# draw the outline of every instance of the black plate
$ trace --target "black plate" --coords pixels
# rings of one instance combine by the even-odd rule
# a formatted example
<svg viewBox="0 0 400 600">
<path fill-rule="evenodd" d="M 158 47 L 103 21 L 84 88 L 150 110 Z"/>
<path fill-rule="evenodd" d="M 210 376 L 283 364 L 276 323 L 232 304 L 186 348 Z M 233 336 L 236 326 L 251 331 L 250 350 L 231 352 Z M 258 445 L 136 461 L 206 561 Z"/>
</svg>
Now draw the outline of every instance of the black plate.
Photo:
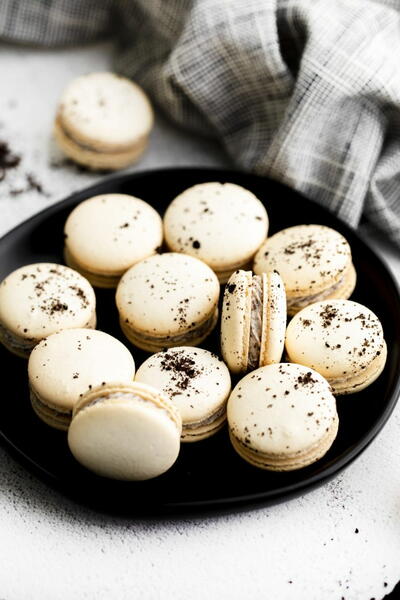
<svg viewBox="0 0 400 600">
<path fill-rule="evenodd" d="M 6 447 L 32 471 L 68 495 L 102 510 L 132 515 L 230 510 L 275 503 L 303 493 L 328 480 L 357 457 L 378 433 L 392 412 L 399 394 L 400 334 L 400 300 L 398 288 L 386 266 L 356 233 L 324 209 L 284 186 L 268 179 L 238 172 L 191 168 L 187 169 L 168 169 L 111 178 L 72 196 L 29 219 L 0 240 L 0 279 L 21 265 L 41 261 L 62 262 L 63 228 L 66 217 L 76 204 L 93 195 L 112 192 L 133 194 L 147 201 L 162 213 L 173 198 L 184 189 L 194 184 L 213 180 L 234 182 L 252 190 L 266 205 L 270 218 L 270 233 L 295 224 L 316 223 L 328 225 L 340 231 L 350 242 L 358 275 L 358 284 L 352 299 L 365 304 L 375 312 L 382 321 L 389 350 L 386 368 L 378 380 L 365 391 L 337 400 L 340 422 L 339 433 L 332 447 L 323 459 L 305 469 L 288 473 L 272 473 L 259 470 L 247 464 L 231 448 L 226 429 L 208 440 L 183 446 L 177 462 L 168 473 L 151 481 L 134 483 L 116 482 L 95 476 L 76 463 L 68 449 L 65 434 L 48 428 L 34 415 L 29 403 L 25 360 L 14 357 L 1 346 L 0 357 L 3 373 L 3 395 L 0 425 L 0 435 Z M 119 329 L 113 291 L 98 290 L 97 294 L 98 306 L 98 328 L 108 332 L 126 342 Z M 218 330 L 203 345 L 218 352 Z M 133 353 L 138 366 L 148 355 L 134 348 Z"/>
</svg>

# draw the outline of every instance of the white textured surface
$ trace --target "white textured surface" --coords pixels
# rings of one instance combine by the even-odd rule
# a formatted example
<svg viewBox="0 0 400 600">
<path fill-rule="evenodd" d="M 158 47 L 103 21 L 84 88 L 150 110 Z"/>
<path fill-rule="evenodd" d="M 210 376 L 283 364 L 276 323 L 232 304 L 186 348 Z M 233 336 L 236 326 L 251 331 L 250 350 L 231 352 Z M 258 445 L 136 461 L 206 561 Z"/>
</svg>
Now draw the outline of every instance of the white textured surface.
<svg viewBox="0 0 400 600">
<path fill-rule="evenodd" d="M 0 596 L 2 600 L 126 599 L 191 598 L 268 598 L 280 600 L 379 600 L 391 589 L 400 576 L 400 405 L 382 433 L 355 463 L 331 483 L 303 497 L 272 508 L 216 518 L 153 521 L 116 519 L 77 506 L 32 477 L 0 448 Z M 68 166 L 49 168 L 51 123 L 56 101 L 64 85 L 75 75 L 108 67 L 110 52 L 106 45 L 90 48 L 52 52 L 0 47 L 1 90 L 0 103 L 0 139 L 8 140 L 13 149 L 25 157 L 20 168 L 0 185 L 0 235 L 37 210 L 100 178 Z M 150 149 L 136 169 L 142 169 L 158 165 L 221 165 L 228 164 L 222 153 L 210 143 L 176 131 L 162 119 L 158 118 Z M 9 198 L 9 189 L 23 179 L 25 171 L 34 171 L 49 194 L 47 198 L 34 191 Z M 400 278 L 400 254 L 371 233 L 371 242 L 384 254 Z"/>
</svg>

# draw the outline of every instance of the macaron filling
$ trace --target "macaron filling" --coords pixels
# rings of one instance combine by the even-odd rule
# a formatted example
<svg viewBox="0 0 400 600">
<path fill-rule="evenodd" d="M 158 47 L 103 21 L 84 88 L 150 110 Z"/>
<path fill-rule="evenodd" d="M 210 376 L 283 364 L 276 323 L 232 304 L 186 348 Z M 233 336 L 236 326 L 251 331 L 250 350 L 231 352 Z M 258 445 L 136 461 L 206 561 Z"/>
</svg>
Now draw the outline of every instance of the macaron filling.
<svg viewBox="0 0 400 600">
<path fill-rule="evenodd" d="M 144 334 L 132 328 L 125 321 L 122 326 L 128 328 L 134 335 L 140 336 L 140 340 L 160 345 L 167 341 L 169 345 L 186 345 L 195 340 L 200 336 L 207 334 L 208 330 L 212 327 L 217 317 L 218 311 L 216 310 L 212 315 L 197 327 L 195 326 L 190 330 L 184 333 L 175 335 L 155 336 L 151 336 L 147 334 Z"/>
<path fill-rule="evenodd" d="M 64 126 L 59 115 L 56 119 L 56 124 L 59 128 L 64 136 L 74 144 L 84 151 L 88 151 L 92 153 L 101 154 L 113 155 L 114 154 L 119 154 L 132 151 L 132 147 L 119 147 L 116 149 L 110 149 L 104 150 L 100 149 L 93 145 L 88 144 L 81 141 L 72 136 L 72 135 Z M 146 136 L 140 136 L 135 143 L 135 147 L 140 145 L 145 142 Z"/>
<path fill-rule="evenodd" d="M 31 400 L 34 399 L 35 403 L 44 409 L 50 410 L 55 416 L 72 417 L 72 409 L 65 408 L 65 409 L 58 406 L 51 405 L 43 400 L 33 388 L 34 387 L 30 386 L 30 390 Z"/>
<path fill-rule="evenodd" d="M 104 404 L 115 400 L 137 404 L 138 402 L 146 404 L 158 411 L 160 410 L 164 412 L 173 423 L 177 426 L 177 424 L 170 411 L 163 406 L 152 401 L 130 392 L 119 391 L 115 392 L 105 393 L 77 406 L 74 412 L 74 418 L 83 411 L 97 405 Z"/>
<path fill-rule="evenodd" d="M 0 322 L 0 337 L 4 342 L 5 345 L 13 350 L 18 353 L 29 355 L 32 350 L 39 341 L 41 341 L 31 338 L 24 338 L 14 334 L 8 329 Z"/>
<path fill-rule="evenodd" d="M 297 297 L 287 297 L 287 304 L 288 308 L 295 306 L 299 308 L 304 308 L 310 304 L 323 300 L 327 298 L 343 285 L 345 281 L 347 273 L 341 277 L 335 284 L 316 294 L 312 295 Z"/>
<path fill-rule="evenodd" d="M 213 413 L 207 417 L 203 419 L 193 422 L 187 423 L 183 422 L 183 433 L 186 430 L 194 430 L 198 428 L 207 426 L 212 424 L 216 421 L 226 413 L 226 406 L 224 402 L 224 405 L 220 407 Z"/>
<path fill-rule="evenodd" d="M 262 327 L 263 303 L 263 284 L 261 276 L 256 275 L 252 277 L 251 288 L 251 305 L 250 328 L 248 359 L 248 369 L 256 369 L 259 365 L 261 347 Z"/>
</svg>

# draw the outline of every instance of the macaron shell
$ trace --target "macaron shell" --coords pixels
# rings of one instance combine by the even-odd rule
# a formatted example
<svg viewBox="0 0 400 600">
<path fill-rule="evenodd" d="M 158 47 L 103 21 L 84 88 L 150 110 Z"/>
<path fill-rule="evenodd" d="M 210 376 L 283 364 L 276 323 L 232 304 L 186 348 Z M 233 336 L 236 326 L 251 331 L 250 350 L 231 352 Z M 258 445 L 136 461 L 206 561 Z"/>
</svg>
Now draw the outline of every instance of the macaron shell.
<svg viewBox="0 0 400 600">
<path fill-rule="evenodd" d="M 264 292 L 265 304 L 263 319 L 264 324 L 260 352 L 260 366 L 272 364 L 280 362 L 284 348 L 286 325 L 286 297 L 284 284 L 280 276 L 276 272 L 271 272 L 264 276 L 266 280 L 265 286 L 268 291 Z"/>
<path fill-rule="evenodd" d="M 336 438 L 338 431 L 339 421 L 336 417 L 323 438 L 317 445 L 301 455 L 297 454 L 276 456 L 261 456 L 247 448 L 242 444 L 230 432 L 230 439 L 234 448 L 242 458 L 254 466 L 268 471 L 283 472 L 301 469 L 317 461 L 327 453 Z"/>
<path fill-rule="evenodd" d="M 219 270 L 214 267 L 214 271 L 221 285 L 227 283 L 229 279 L 236 270 L 243 270 L 248 271 L 252 269 L 252 265 L 253 261 L 245 261 L 245 262 L 233 265 L 228 268 L 221 270 Z"/>
<path fill-rule="evenodd" d="M 333 285 L 342 278 L 343 274 L 351 262 L 351 252 L 349 244 L 340 233 L 328 227 L 320 225 L 299 225 L 282 230 L 267 239 L 256 254 L 254 264 L 254 270 L 256 274 L 276 270 L 281 276 L 285 284 L 286 292 L 289 297 L 299 297 L 320 292 Z"/>
<path fill-rule="evenodd" d="M 120 276 L 135 263 L 156 253 L 157 249 L 161 245 L 163 236 L 161 217 L 149 204 L 138 198 L 124 194 L 105 194 L 96 196 L 82 202 L 70 213 L 64 228 L 66 246 L 69 254 L 77 265 L 81 265 L 85 270 L 103 275 L 113 275 Z"/>
<path fill-rule="evenodd" d="M 309 366 L 331 380 L 340 378 L 346 379 L 366 369 L 377 355 L 382 352 L 384 340 L 382 326 L 377 316 L 370 310 L 361 304 L 347 300 L 329 300 L 310 305 L 298 313 L 290 322 L 287 329 L 285 347 L 290 361 Z"/>
<path fill-rule="evenodd" d="M 96 301 L 93 289 L 88 281 L 75 271 L 65 266 L 51 263 L 38 263 L 31 265 L 27 265 L 18 269 L 6 277 L 0 285 L 0 320 L 3 325 L 14 334 L 25 339 L 39 340 L 57 331 L 70 328 L 95 326 L 96 318 L 95 311 Z"/>
<path fill-rule="evenodd" d="M 37 345 L 32 351 L 28 364 L 28 374 L 31 387 L 41 400 L 56 411 L 67 410 L 71 411 L 77 400 L 90 389 L 106 383 L 124 381 L 129 382 L 133 380 L 135 373 L 135 365 L 134 360 L 128 349 L 118 340 L 110 335 L 101 331 L 82 329 L 70 329 L 51 335 Z"/>
<path fill-rule="evenodd" d="M 203 420 L 209 417 L 225 405 L 231 389 L 231 381 L 229 371 L 225 364 L 214 354 L 202 348 L 182 347 L 176 347 L 165 352 L 161 352 L 150 357 L 139 368 L 135 377 L 136 381 L 152 385 L 169 396 L 178 409 L 182 417 L 183 427 L 188 424 L 196 425 Z"/>
<path fill-rule="evenodd" d="M 268 217 L 264 206 L 252 192 L 232 183 L 209 182 L 196 185 L 186 190 L 174 199 L 167 210 L 164 219 L 165 236 L 168 247 L 173 251 L 187 253 L 201 259 L 218 272 L 232 271 L 248 262 L 253 256 L 268 234 Z"/>
<path fill-rule="evenodd" d="M 220 289 L 218 280 L 213 271 L 204 263 L 188 255 L 173 253 L 166 253 L 145 259 L 128 270 L 121 279 L 116 292 L 116 301 L 121 320 L 125 322 L 138 333 L 142 332 L 151 336 L 164 336 L 182 334 L 191 330 L 214 315 L 217 305 Z"/>
<path fill-rule="evenodd" d="M 135 402 L 115 401 L 109 401 L 86 408 L 74 418 L 68 432 L 68 443 L 71 451 L 77 460 L 87 468 L 101 476 L 122 480 L 146 480 L 160 475 L 170 468 L 178 457 L 180 446 L 180 435 L 175 425 L 165 414 L 163 410 L 154 405 L 139 400 Z"/>
<path fill-rule="evenodd" d="M 232 373 L 238 373 L 247 371 L 249 344 L 251 311 L 251 288 L 252 276 L 251 272 L 239 270 L 235 272 L 231 277 L 225 287 L 224 294 L 221 321 L 221 349 L 222 355 L 229 368 Z"/>
<path fill-rule="evenodd" d="M 228 401 L 227 414 L 230 431 L 241 443 L 246 444 L 252 451 L 268 457 L 281 456 L 306 455 L 312 449 L 319 445 L 337 417 L 335 399 L 326 380 L 319 374 L 300 365 L 284 363 L 260 368 L 245 376 L 235 387 Z"/>
<path fill-rule="evenodd" d="M 64 259 L 66 264 L 71 268 L 77 271 L 90 282 L 92 286 L 107 289 L 116 288 L 120 280 L 121 275 L 114 275 L 106 274 L 108 275 L 95 274 L 87 270 L 77 263 L 75 259 L 71 254 L 65 246 L 64 248 Z"/>
<path fill-rule="evenodd" d="M 66 133 L 74 140 L 102 152 L 130 151 L 132 146 L 140 139 L 148 135 L 153 124 L 153 112 L 149 101 L 143 90 L 131 81 L 112 73 L 103 72 L 84 75 L 73 80 L 67 87 L 61 96 L 58 114 L 59 122 Z"/>
<path fill-rule="evenodd" d="M 376 357 L 368 367 L 347 380 L 340 382 L 330 381 L 334 395 L 344 395 L 357 393 L 368 387 L 370 385 L 380 376 L 384 369 L 387 358 L 387 347 L 385 341 L 381 353 Z"/>
</svg>

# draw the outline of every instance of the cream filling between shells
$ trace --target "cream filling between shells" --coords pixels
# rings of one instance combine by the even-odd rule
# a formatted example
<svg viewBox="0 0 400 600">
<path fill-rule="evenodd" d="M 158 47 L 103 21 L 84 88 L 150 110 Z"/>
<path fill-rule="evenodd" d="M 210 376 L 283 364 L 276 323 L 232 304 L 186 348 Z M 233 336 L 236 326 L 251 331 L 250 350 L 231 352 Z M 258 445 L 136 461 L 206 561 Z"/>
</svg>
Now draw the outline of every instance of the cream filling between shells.
<svg viewBox="0 0 400 600">
<path fill-rule="evenodd" d="M 4 340 L 6 344 L 18 351 L 25 353 L 30 353 L 30 352 L 40 340 L 29 338 L 29 339 L 21 337 L 13 333 L 8 329 L 0 322 L 0 337 Z"/>
<path fill-rule="evenodd" d="M 187 332 L 173 336 L 174 335 L 167 335 L 159 337 L 143 334 L 129 325 L 129 323 L 123 322 L 123 326 L 130 329 L 128 330 L 132 332 L 132 334 L 144 341 L 153 342 L 157 344 L 167 341 L 169 343 L 178 344 L 186 342 L 189 342 L 206 333 L 216 318 L 216 311 L 205 321 L 200 325 Z"/>
<path fill-rule="evenodd" d="M 346 275 L 343 275 L 336 283 L 328 288 L 317 294 L 306 296 L 287 298 L 287 307 L 290 308 L 294 306 L 301 308 L 304 308 L 310 304 L 321 301 L 328 297 L 338 289 L 342 286 L 345 281 Z"/>
<path fill-rule="evenodd" d="M 253 369 L 258 368 L 259 364 L 261 346 L 262 328 L 263 298 L 263 293 L 262 276 L 253 276 L 251 286 L 251 305 L 250 330 L 248 360 L 248 368 Z"/>
<path fill-rule="evenodd" d="M 92 152 L 98 154 L 115 154 L 128 153 L 132 151 L 133 147 L 128 147 L 120 148 L 116 150 L 109 150 L 111 149 L 103 150 L 99 149 L 89 144 L 80 141 L 73 137 L 69 131 L 64 127 L 59 116 L 58 115 L 56 122 L 62 133 L 68 139 L 82 150 Z M 147 136 L 140 136 L 134 143 L 135 147 L 145 142 Z"/>
<path fill-rule="evenodd" d="M 74 413 L 74 418 L 87 409 L 96 405 L 103 404 L 113 400 L 122 400 L 128 402 L 140 402 L 146 404 L 155 410 L 164 412 L 176 427 L 177 425 L 170 412 L 165 407 L 160 404 L 157 404 L 136 394 L 129 392 L 124 392 L 120 391 L 116 392 L 104 393 L 97 397 L 77 407 Z"/>
<path fill-rule="evenodd" d="M 225 413 L 226 409 L 225 405 L 219 408 L 212 414 L 205 418 L 195 422 L 183 423 L 183 431 L 188 430 L 192 430 L 209 425 L 218 419 Z"/>
</svg>

